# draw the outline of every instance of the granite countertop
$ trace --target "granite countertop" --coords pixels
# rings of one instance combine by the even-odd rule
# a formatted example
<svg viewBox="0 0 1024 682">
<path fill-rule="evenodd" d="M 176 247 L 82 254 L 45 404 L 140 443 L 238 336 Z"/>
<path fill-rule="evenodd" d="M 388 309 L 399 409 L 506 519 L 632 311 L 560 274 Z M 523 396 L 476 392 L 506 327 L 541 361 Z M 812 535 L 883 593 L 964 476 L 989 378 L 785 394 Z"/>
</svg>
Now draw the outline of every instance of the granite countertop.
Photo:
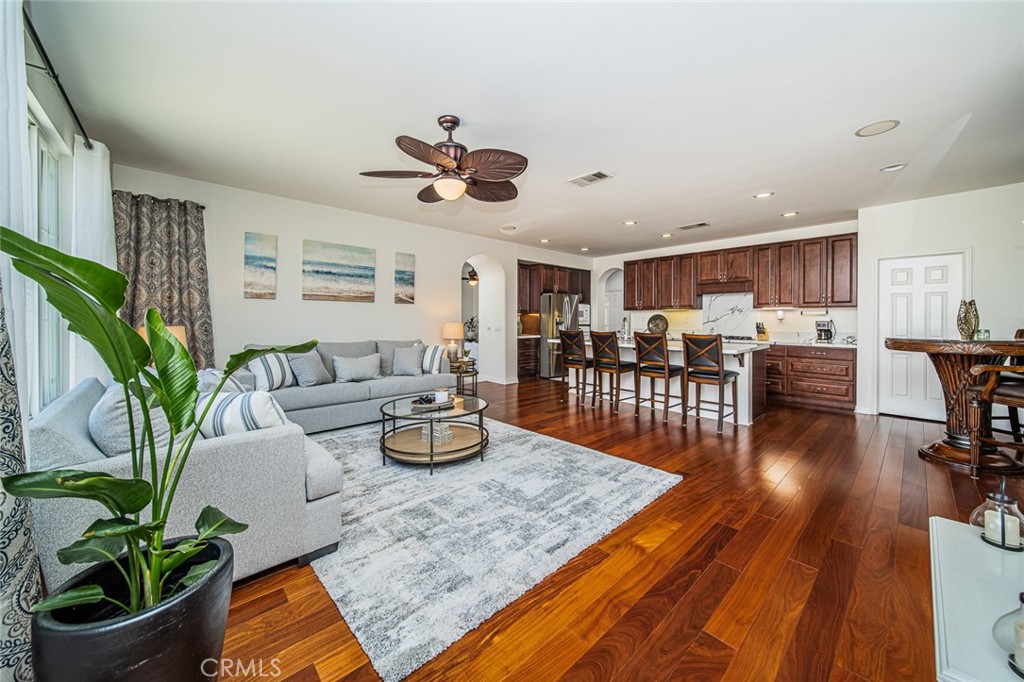
<svg viewBox="0 0 1024 682">
<path fill-rule="evenodd" d="M 539 334 L 533 335 L 526 334 L 522 334 L 517 336 L 517 339 L 532 339 L 537 338 L 539 340 L 540 336 Z"/>
<path fill-rule="evenodd" d="M 734 356 L 768 349 L 771 344 L 764 342 L 723 342 L 723 354 Z M 676 341 L 668 340 L 668 352 L 683 352 L 681 340 Z M 619 342 L 619 347 L 623 349 L 635 350 L 635 344 L 631 342 Z M 557 339 L 549 339 L 548 344 L 558 344 L 561 342 Z M 589 341 L 586 345 L 590 346 Z"/>
<path fill-rule="evenodd" d="M 801 346 L 819 346 L 835 348 L 850 348 L 857 349 L 857 343 L 847 344 L 841 342 L 825 343 L 819 343 L 813 340 L 799 341 L 781 341 L 771 340 L 765 343 L 772 345 Z"/>
</svg>

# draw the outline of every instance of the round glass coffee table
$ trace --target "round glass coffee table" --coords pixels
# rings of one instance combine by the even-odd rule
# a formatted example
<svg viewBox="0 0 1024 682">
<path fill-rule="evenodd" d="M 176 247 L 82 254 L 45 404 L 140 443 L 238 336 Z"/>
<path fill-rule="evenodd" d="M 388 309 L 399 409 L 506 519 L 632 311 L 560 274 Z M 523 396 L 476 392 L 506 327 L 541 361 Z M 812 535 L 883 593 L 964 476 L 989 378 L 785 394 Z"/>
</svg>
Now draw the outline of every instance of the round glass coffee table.
<svg viewBox="0 0 1024 682">
<path fill-rule="evenodd" d="M 484 399 L 473 396 L 455 395 L 452 408 L 437 410 L 414 409 L 412 404 L 416 397 L 407 397 L 390 401 L 380 406 L 381 418 L 380 450 L 382 454 L 382 466 L 388 458 L 412 464 L 429 464 L 431 476 L 435 463 L 455 461 L 479 455 L 482 462 L 484 452 L 489 442 L 489 433 L 483 423 L 483 413 L 488 404 Z"/>
</svg>

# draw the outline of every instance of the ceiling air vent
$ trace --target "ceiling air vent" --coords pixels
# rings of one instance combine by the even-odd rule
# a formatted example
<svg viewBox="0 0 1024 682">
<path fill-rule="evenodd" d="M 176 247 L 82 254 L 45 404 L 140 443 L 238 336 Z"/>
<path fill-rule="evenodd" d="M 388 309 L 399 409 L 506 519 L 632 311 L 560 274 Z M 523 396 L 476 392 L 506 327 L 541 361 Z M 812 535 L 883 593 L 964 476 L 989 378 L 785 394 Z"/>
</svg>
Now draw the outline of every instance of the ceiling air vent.
<svg viewBox="0 0 1024 682">
<path fill-rule="evenodd" d="M 679 230 L 689 230 L 701 228 L 710 226 L 708 222 L 700 222 L 696 223 L 680 226 L 676 228 Z"/>
<path fill-rule="evenodd" d="M 591 173 L 571 179 L 569 182 L 580 187 L 585 187 L 610 178 L 613 176 L 601 171 L 596 171 Z"/>
</svg>

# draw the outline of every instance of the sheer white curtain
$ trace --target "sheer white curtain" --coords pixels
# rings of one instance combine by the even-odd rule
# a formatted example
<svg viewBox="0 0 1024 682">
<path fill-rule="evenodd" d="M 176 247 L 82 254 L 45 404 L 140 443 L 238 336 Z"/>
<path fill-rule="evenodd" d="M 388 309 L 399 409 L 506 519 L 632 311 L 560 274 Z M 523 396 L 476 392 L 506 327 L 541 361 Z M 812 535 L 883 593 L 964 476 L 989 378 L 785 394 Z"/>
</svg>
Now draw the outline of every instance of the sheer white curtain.
<svg viewBox="0 0 1024 682">
<path fill-rule="evenodd" d="M 93 140 L 94 149 L 90 150 L 86 148 L 82 137 L 76 135 L 73 159 L 73 200 L 71 246 L 72 255 L 92 260 L 113 269 L 117 269 L 112 198 L 110 156 L 107 146 Z M 70 335 L 70 386 L 73 387 L 88 377 L 95 376 L 105 383 L 111 378 L 110 372 L 92 347 L 76 335 Z"/>
<path fill-rule="evenodd" d="M 30 155 L 27 93 L 22 8 L 20 2 L 2 2 L 0 36 L 0 89 L 0 105 L 2 112 L 0 123 L 0 224 L 18 232 L 35 236 L 35 207 L 33 201 L 32 159 Z M 0 256 L 0 275 L 3 281 L 3 293 L 11 344 L 14 353 L 15 369 L 19 384 L 19 400 L 22 414 L 28 414 L 29 398 L 29 361 L 30 337 L 25 313 L 35 302 L 36 287 L 28 286 L 27 279 L 12 269 L 9 257 Z"/>
<path fill-rule="evenodd" d="M 22 2 L 0 2 L 0 166 L 0 224 L 25 233 L 35 224 L 32 197 L 32 167 L 29 150 L 28 114 Z M 12 497 L 0 490 L 0 652 L 0 682 L 28 682 L 34 679 L 31 667 L 30 628 L 31 617 L 28 609 L 41 595 L 38 561 L 32 537 L 28 501 Z M 26 385 L 28 346 L 25 315 L 27 299 L 36 287 L 26 287 L 25 278 L 13 271 L 9 259 L 0 257 L 0 287 L 3 293 L 0 309 L 0 474 L 22 473 L 25 467 L 21 415 L 26 414 L 27 394 L 19 388 Z"/>
</svg>

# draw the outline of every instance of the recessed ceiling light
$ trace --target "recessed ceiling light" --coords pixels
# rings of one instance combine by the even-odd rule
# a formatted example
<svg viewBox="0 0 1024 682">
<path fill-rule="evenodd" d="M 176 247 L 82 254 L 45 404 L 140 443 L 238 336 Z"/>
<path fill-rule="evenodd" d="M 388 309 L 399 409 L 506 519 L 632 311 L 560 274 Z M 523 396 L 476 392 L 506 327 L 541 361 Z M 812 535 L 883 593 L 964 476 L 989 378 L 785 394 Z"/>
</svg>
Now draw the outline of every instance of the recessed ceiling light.
<svg viewBox="0 0 1024 682">
<path fill-rule="evenodd" d="M 672 234 L 668 233 L 664 233 L 660 235 L 663 239 L 667 239 L 672 237 Z"/>
<path fill-rule="evenodd" d="M 582 247 L 581 246 L 580 251 L 585 252 L 589 251 L 589 247 Z"/>
<path fill-rule="evenodd" d="M 786 212 L 781 214 L 782 217 L 793 217 L 799 214 L 799 212 L 793 211 L 789 212 Z"/>
<path fill-rule="evenodd" d="M 638 224 L 638 221 L 634 220 L 627 220 L 629 221 L 624 221 L 623 224 L 625 226 L 634 226 Z"/>
<path fill-rule="evenodd" d="M 874 136 L 888 132 L 892 130 L 901 123 L 897 120 L 883 120 L 866 125 L 856 131 L 855 135 L 859 137 L 867 137 Z"/>
<path fill-rule="evenodd" d="M 758 199 L 763 199 L 768 198 L 774 195 L 774 192 L 764 192 L 753 195 L 753 198 Z"/>
<path fill-rule="evenodd" d="M 510 226 L 504 226 L 498 229 L 499 231 L 505 234 L 512 234 L 516 232 L 517 228 L 518 227 L 509 225 Z"/>
<path fill-rule="evenodd" d="M 546 239 L 546 238 L 540 240 L 540 243 L 546 244 L 550 242 L 550 239 Z"/>
<path fill-rule="evenodd" d="M 901 170 L 907 167 L 908 163 L 897 163 L 885 166 L 879 169 L 882 172 L 893 172 Z"/>
</svg>

